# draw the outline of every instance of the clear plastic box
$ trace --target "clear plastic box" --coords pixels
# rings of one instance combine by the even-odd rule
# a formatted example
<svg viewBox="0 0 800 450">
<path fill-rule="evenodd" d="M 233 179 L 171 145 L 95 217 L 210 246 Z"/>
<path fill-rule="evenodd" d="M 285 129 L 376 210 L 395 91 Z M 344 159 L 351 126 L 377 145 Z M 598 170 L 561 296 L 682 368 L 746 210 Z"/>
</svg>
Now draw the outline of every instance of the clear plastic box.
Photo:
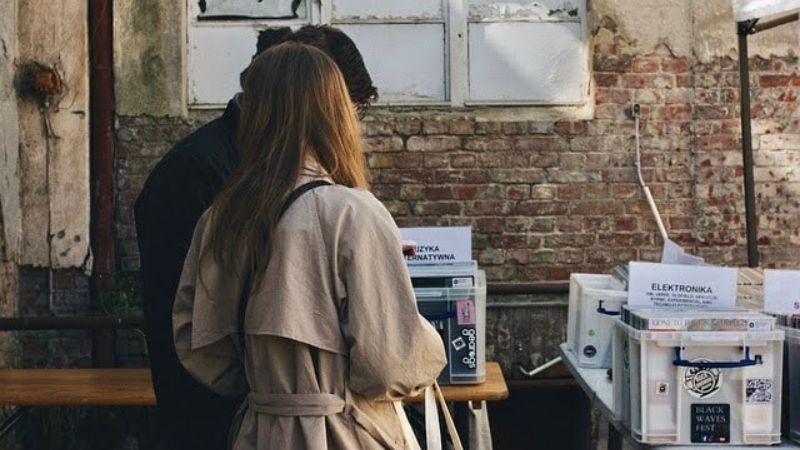
<svg viewBox="0 0 800 450">
<path fill-rule="evenodd" d="M 622 305 L 627 304 L 627 292 L 620 281 L 609 275 L 587 274 L 572 274 L 570 278 L 567 339 L 568 345 L 576 356 L 579 366 L 589 368 L 610 368 L 612 364 L 612 335 L 614 318 L 620 315 Z"/>
<path fill-rule="evenodd" d="M 630 428 L 634 439 L 645 444 L 667 444 L 695 446 L 699 444 L 770 445 L 781 442 L 781 391 L 784 332 L 780 330 L 750 332 L 746 331 L 685 331 L 673 332 L 637 330 L 620 321 L 616 321 L 619 350 L 615 348 L 614 387 L 614 408 L 619 420 Z M 619 341 L 627 336 L 627 347 Z"/>
<path fill-rule="evenodd" d="M 476 384 L 485 382 L 486 283 L 484 271 L 475 270 L 474 285 L 470 287 L 414 288 L 420 313 L 430 321 L 441 335 L 447 349 L 448 363 L 439 377 L 440 384 Z"/>
</svg>

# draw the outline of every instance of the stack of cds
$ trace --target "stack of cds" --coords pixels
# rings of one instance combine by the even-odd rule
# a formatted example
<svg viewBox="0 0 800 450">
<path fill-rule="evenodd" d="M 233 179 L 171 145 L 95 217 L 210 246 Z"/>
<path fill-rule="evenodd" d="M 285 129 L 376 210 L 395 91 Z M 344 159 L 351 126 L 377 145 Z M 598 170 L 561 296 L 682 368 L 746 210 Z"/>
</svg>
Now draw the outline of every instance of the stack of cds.
<svg viewBox="0 0 800 450">
<path fill-rule="evenodd" d="M 783 327 L 795 329 L 800 329 L 800 314 L 789 314 L 771 313 L 775 319 L 777 324 Z"/>
<path fill-rule="evenodd" d="M 776 319 L 763 314 L 744 309 L 732 308 L 713 308 L 701 310 L 664 309 L 652 308 L 638 308 L 625 306 L 622 310 L 621 320 L 636 330 L 657 331 L 771 331 L 774 327 Z"/>
</svg>

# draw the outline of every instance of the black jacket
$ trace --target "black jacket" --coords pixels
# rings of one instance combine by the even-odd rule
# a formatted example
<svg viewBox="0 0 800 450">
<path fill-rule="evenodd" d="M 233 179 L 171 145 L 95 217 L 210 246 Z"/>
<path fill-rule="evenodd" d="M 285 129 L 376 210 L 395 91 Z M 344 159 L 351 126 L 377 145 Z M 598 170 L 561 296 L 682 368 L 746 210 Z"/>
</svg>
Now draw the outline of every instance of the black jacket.
<svg viewBox="0 0 800 450">
<path fill-rule="evenodd" d="M 221 117 L 207 124 L 175 145 L 162 159 L 150 174 L 135 204 L 135 218 L 140 252 L 147 342 L 155 391 L 158 402 L 158 427 L 165 443 L 173 450 L 222 450 L 226 448 L 228 430 L 240 399 L 222 397 L 205 388 L 193 379 L 178 360 L 173 341 L 172 312 L 174 300 L 185 257 L 189 248 L 196 223 L 223 187 L 238 163 L 238 158 L 234 146 L 234 138 L 239 116 L 238 100 L 232 99 Z"/>
</svg>

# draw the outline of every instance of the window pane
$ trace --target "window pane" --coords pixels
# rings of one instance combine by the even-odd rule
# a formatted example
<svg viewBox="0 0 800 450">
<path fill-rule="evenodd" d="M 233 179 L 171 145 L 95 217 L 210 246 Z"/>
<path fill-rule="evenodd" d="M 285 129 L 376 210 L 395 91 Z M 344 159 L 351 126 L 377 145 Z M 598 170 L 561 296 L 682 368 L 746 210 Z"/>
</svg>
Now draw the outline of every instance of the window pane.
<svg viewBox="0 0 800 450">
<path fill-rule="evenodd" d="M 189 82 L 189 104 L 225 104 L 239 89 L 239 75 L 249 64 L 256 49 L 257 36 L 258 30 L 251 27 L 228 26 L 224 27 L 190 27 L 188 72 Z"/>
<path fill-rule="evenodd" d="M 533 2 L 529 0 L 520 0 L 499 2 L 495 0 L 469 0 L 469 20 L 519 18 L 543 20 L 560 20 L 579 17 L 580 12 L 578 4 L 583 4 L 586 0 L 540 0 Z"/>
<path fill-rule="evenodd" d="M 445 101 L 445 48 L 444 25 L 440 24 L 365 24 L 363 25 L 343 25 L 339 26 L 354 40 L 363 56 L 367 67 L 379 92 L 379 100 L 383 102 L 426 101 Z"/>
<path fill-rule="evenodd" d="M 348 19 L 411 19 L 418 18 L 423 19 L 442 18 L 442 0 L 333 0 L 333 16 L 335 20 Z"/>
<path fill-rule="evenodd" d="M 259 18 L 263 19 L 278 18 L 286 19 L 297 18 L 306 18 L 306 9 L 305 0 L 297 2 L 290 0 L 268 0 L 264 1 L 250 0 L 189 0 L 197 3 L 191 10 L 198 11 L 198 18 L 208 20 L 216 18 Z"/>
<path fill-rule="evenodd" d="M 469 23 L 469 96 L 472 101 L 521 101 L 549 103 L 577 103 L 583 101 L 586 90 L 587 69 L 586 54 L 582 24 L 569 22 L 508 22 L 504 23 Z"/>
</svg>

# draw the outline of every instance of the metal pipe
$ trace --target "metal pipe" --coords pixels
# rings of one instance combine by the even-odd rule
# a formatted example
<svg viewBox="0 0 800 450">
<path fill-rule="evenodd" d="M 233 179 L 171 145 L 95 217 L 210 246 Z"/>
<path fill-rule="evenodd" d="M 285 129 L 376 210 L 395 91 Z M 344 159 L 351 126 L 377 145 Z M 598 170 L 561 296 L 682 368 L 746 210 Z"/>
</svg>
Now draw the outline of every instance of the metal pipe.
<svg viewBox="0 0 800 450">
<path fill-rule="evenodd" d="M 635 155 L 636 159 L 635 164 L 639 183 L 644 193 L 652 214 L 653 215 L 663 241 L 665 244 L 668 240 L 668 235 L 659 211 L 656 204 L 649 187 L 644 180 L 641 169 L 641 157 L 640 134 L 640 105 L 637 103 L 632 106 L 631 113 L 634 119 L 635 125 Z"/>
<path fill-rule="evenodd" d="M 114 190 L 113 177 L 113 93 L 112 0 L 89 0 L 90 56 L 91 73 L 90 78 L 90 132 L 91 154 L 91 245 L 93 257 L 93 275 L 95 283 L 99 283 L 101 287 L 114 272 L 114 247 L 113 228 L 114 224 L 113 197 Z"/>
<path fill-rule="evenodd" d="M 521 373 L 529 377 L 532 377 L 561 362 L 562 358 L 559 356 L 549 361 L 538 367 L 531 370 L 527 370 L 520 366 L 519 369 Z"/>
<path fill-rule="evenodd" d="M 565 307 L 569 306 L 569 301 L 532 301 L 510 302 L 497 302 L 491 301 L 486 304 L 487 309 L 521 308 L 542 308 Z"/>
<path fill-rule="evenodd" d="M 740 87 L 740 106 L 742 137 L 742 144 L 744 179 L 746 225 L 748 261 L 749 267 L 758 267 L 759 261 L 755 201 L 754 167 L 752 149 L 751 117 L 748 50 L 747 36 L 753 29 L 754 21 L 737 22 L 739 57 Z"/>
<path fill-rule="evenodd" d="M 140 316 L 119 317 L 97 316 L 86 316 L 84 317 L 20 317 L 0 318 L 0 331 L 17 331 L 50 330 L 125 329 L 135 329 L 144 327 L 144 319 Z"/>
<path fill-rule="evenodd" d="M 764 22 L 760 22 L 752 28 L 751 34 L 753 34 L 773 28 L 782 25 L 796 21 L 800 20 L 800 13 L 795 13 L 769 21 Z"/>
<path fill-rule="evenodd" d="M 568 281 L 557 281 L 553 282 L 540 282 L 518 283 L 487 283 L 487 295 L 536 295 L 559 294 L 567 294 L 569 287 Z"/>
<path fill-rule="evenodd" d="M 12 414 L 0 426 L 0 439 L 3 439 L 14 427 L 27 411 L 27 408 L 23 407 L 17 407 Z"/>
</svg>

